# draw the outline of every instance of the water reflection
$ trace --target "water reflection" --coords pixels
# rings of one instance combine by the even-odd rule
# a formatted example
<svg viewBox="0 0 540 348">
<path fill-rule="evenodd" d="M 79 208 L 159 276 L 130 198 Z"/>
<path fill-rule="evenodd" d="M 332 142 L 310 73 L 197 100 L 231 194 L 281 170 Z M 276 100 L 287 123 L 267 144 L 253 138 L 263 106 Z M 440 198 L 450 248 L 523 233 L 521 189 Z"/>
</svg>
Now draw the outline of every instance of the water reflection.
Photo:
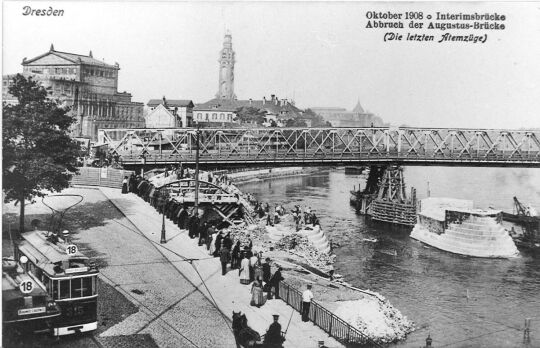
<svg viewBox="0 0 540 348">
<path fill-rule="evenodd" d="M 273 204 L 282 203 L 289 210 L 295 205 L 308 206 L 315 210 L 327 235 L 338 245 L 334 251 L 337 255 L 336 270 L 354 285 L 380 292 L 404 313 L 417 323 L 419 329 L 398 346 L 417 347 L 424 345 L 428 332 L 433 337 L 433 346 L 470 347 L 540 347 L 540 259 L 538 255 L 522 252 L 521 257 L 507 260 L 477 259 L 452 254 L 429 247 L 409 238 L 410 229 L 397 229 L 369 222 L 362 216 L 357 215 L 349 204 L 349 190 L 358 185 L 359 176 L 345 175 L 343 170 L 325 170 L 306 177 L 294 177 L 241 185 L 243 191 L 253 193 L 260 200 Z M 414 186 L 420 199 L 426 197 L 429 185 L 431 196 L 470 199 L 480 208 L 492 207 L 512 211 L 514 196 L 540 210 L 540 169 L 526 169 L 434 167 L 406 167 L 405 179 L 409 189 Z M 526 317 L 533 318 L 530 345 L 523 344 L 523 322 Z M 376 238 L 377 242 L 367 242 L 365 238 Z"/>
</svg>

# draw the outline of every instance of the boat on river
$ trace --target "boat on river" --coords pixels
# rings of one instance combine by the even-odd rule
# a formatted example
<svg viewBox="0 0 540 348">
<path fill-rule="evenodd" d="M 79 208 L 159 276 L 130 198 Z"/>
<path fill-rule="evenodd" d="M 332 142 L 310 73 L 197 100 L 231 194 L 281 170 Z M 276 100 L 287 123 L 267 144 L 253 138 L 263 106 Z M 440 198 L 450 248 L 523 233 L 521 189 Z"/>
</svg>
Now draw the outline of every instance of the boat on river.
<svg viewBox="0 0 540 348">
<path fill-rule="evenodd" d="M 515 244 L 508 232 L 502 225 L 502 211 L 490 209 L 486 210 L 474 209 L 472 201 L 446 198 L 428 198 L 420 201 L 420 209 L 417 215 L 418 220 L 411 233 L 411 237 L 436 248 L 453 253 L 476 257 L 499 258 L 507 258 L 516 257 L 519 253 Z"/>
</svg>

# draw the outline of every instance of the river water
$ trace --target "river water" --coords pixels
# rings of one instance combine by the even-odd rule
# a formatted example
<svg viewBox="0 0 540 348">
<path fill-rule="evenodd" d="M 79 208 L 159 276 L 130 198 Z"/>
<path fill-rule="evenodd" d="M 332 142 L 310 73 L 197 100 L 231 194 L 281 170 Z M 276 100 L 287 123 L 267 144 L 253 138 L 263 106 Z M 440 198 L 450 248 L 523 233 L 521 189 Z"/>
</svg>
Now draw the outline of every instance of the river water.
<svg viewBox="0 0 540 348">
<path fill-rule="evenodd" d="M 314 209 L 327 236 L 338 246 L 333 249 L 337 257 L 335 267 L 337 273 L 344 275 L 345 280 L 356 286 L 379 292 L 405 315 L 415 322 L 418 329 L 396 347 L 422 347 L 429 333 L 435 347 L 540 347 L 540 254 L 521 250 L 521 256 L 513 259 L 485 259 L 464 257 L 428 247 L 409 237 L 410 229 L 398 229 L 368 221 L 349 205 L 349 192 L 360 180 L 359 175 L 346 175 L 343 169 L 329 169 L 308 176 L 277 179 L 239 185 L 242 192 L 252 192 L 261 202 L 282 203 L 288 210 L 298 203 L 303 209 L 306 205 Z M 425 198 L 429 187 L 432 197 L 448 197 L 474 200 L 475 207 L 482 208 L 492 207 L 512 212 L 513 196 L 517 196 L 521 202 L 530 203 L 539 211 L 540 205 L 540 170 L 534 169 L 431 167 L 406 167 L 404 172 L 407 186 L 417 188 L 417 198 Z M 524 318 L 532 318 L 530 340 L 523 341 Z M 362 239 L 375 237 L 380 241 L 373 243 Z"/>
</svg>

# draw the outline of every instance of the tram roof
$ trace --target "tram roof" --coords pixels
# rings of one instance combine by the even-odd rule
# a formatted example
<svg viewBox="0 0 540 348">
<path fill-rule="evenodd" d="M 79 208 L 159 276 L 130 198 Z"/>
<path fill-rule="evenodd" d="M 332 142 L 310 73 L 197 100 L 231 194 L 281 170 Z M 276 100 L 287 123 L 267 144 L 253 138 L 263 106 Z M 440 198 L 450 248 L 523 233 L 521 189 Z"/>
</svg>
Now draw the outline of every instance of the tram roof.
<svg viewBox="0 0 540 348">
<path fill-rule="evenodd" d="M 80 261 L 84 263 L 89 259 L 87 257 L 78 251 L 71 255 L 67 254 L 66 249 L 69 244 L 59 238 L 58 242 L 54 243 L 47 239 L 46 231 L 30 231 L 22 234 L 23 240 L 18 247 L 29 259 L 48 274 L 53 275 L 57 273 L 54 269 L 56 263 L 72 261 Z"/>
<path fill-rule="evenodd" d="M 2 295 L 3 301 L 8 301 L 26 296 L 44 296 L 47 294 L 43 288 L 38 284 L 38 286 L 34 286 L 29 294 L 24 294 L 20 291 L 19 286 L 23 281 L 27 281 L 32 280 L 35 285 L 36 282 L 17 265 L 14 267 L 9 269 L 12 271 L 3 271 L 2 276 Z M 4 267 L 4 261 L 3 264 Z"/>
</svg>

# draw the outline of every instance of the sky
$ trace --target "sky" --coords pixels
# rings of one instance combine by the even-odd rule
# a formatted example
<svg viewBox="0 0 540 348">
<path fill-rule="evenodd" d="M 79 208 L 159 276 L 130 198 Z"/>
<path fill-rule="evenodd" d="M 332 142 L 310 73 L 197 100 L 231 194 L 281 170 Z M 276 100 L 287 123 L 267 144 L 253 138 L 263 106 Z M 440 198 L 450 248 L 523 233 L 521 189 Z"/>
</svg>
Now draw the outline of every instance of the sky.
<svg viewBox="0 0 540 348">
<path fill-rule="evenodd" d="M 198 103 L 214 98 L 218 85 L 218 58 L 226 28 L 230 30 L 236 55 L 235 74 L 235 92 L 239 99 L 261 99 L 275 93 L 279 98 L 294 99 L 298 107 L 343 107 L 351 111 L 359 99 L 364 108 L 396 126 L 496 128 L 540 128 L 540 3 L 530 2 L 434 3 L 416 2 L 171 2 L 55 2 L 3 1 L 3 29 L 2 74 L 22 72 L 22 58 L 32 58 L 48 51 L 52 42 L 57 51 L 85 54 L 92 50 L 94 58 L 120 64 L 119 90 L 132 93 L 134 101 L 145 102 L 153 98 L 190 99 Z M 366 29 L 368 11 L 402 13 L 411 11 L 434 15 L 437 11 L 456 13 L 497 13 L 506 15 L 505 30 L 430 30 L 407 29 L 408 20 L 403 20 L 405 29 Z M 438 41 L 443 33 L 488 35 L 487 43 L 445 42 L 383 41 L 386 32 L 434 35 Z M 64 9 L 63 17 L 23 16 L 24 7 Z"/>
</svg>

